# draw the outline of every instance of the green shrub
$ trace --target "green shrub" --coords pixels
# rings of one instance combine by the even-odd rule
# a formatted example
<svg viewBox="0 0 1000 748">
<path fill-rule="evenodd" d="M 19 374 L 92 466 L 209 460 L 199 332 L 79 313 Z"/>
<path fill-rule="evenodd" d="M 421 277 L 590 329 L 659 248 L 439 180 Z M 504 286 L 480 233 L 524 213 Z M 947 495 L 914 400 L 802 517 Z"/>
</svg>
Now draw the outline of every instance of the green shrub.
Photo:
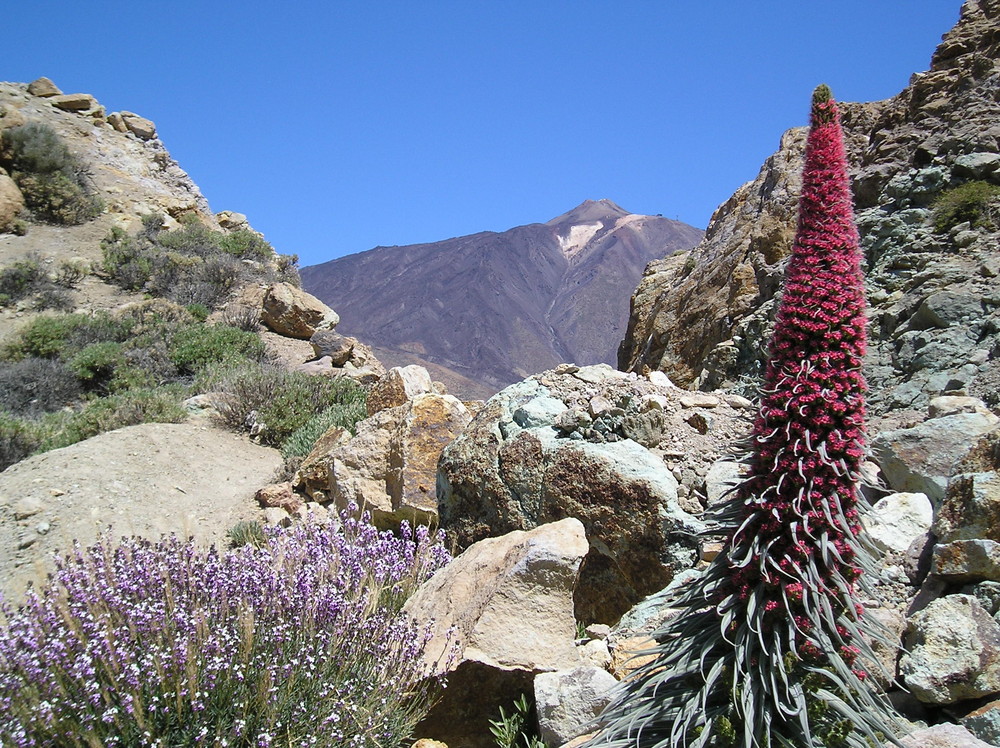
<svg viewBox="0 0 1000 748">
<path fill-rule="evenodd" d="M 105 432 L 142 423 L 180 423 L 188 417 L 181 403 L 188 393 L 183 387 L 173 386 L 153 389 L 139 389 L 95 399 L 88 402 L 83 409 L 69 416 L 57 431 L 42 444 L 42 450 L 64 447 Z"/>
<path fill-rule="evenodd" d="M 267 351 L 259 336 L 226 326 L 212 326 L 204 324 L 193 324 L 177 331 L 169 345 L 170 358 L 182 373 L 192 374 L 196 373 L 210 364 L 222 363 L 243 359 L 261 361 Z"/>
<path fill-rule="evenodd" d="M 48 283 L 48 278 L 37 257 L 30 257 L 16 262 L 0 271 L 0 295 L 4 300 L 4 305 L 12 304 L 38 291 Z"/>
<path fill-rule="evenodd" d="M 134 291 L 139 290 L 149 281 L 152 273 L 152 264 L 150 256 L 150 243 L 141 237 L 131 236 L 120 227 L 112 227 L 110 233 L 101 241 L 102 259 L 101 268 L 110 281 L 126 290 Z"/>
<path fill-rule="evenodd" d="M 42 438 L 38 430 L 31 421 L 17 418 L 0 411 L 0 471 L 24 459 L 34 453 L 41 443 Z"/>
<path fill-rule="evenodd" d="M 88 265 L 84 261 L 78 260 L 62 260 L 59 265 L 53 278 L 53 282 L 62 287 L 69 289 L 76 288 L 79 284 L 89 273 Z"/>
<path fill-rule="evenodd" d="M 283 443 L 281 447 L 282 456 L 286 459 L 307 456 L 319 438 L 331 428 L 336 427 L 344 428 L 354 433 L 357 422 L 367 417 L 367 413 L 363 389 L 359 387 L 360 394 L 356 399 L 334 405 L 314 416 L 291 434 Z"/>
<path fill-rule="evenodd" d="M 0 159 L 20 189 L 27 207 L 39 219 L 59 224 L 79 224 L 96 217 L 103 209 L 101 201 L 88 190 L 85 167 L 69 150 L 54 130 L 46 124 L 29 123 L 3 131 L 3 142 Z"/>
<path fill-rule="evenodd" d="M 67 342 L 76 330 L 87 323 L 87 316 L 82 314 L 70 314 L 68 315 L 46 316 L 38 317 L 27 324 L 10 343 L 5 346 L 3 357 L 9 360 L 16 360 L 31 356 L 43 358 L 57 358 L 66 346 Z"/>
<path fill-rule="evenodd" d="M 249 259 L 261 262 L 265 262 L 275 255 L 273 247 L 256 232 L 245 229 L 239 229 L 223 235 L 219 241 L 219 245 L 223 252 L 241 259 Z"/>
<path fill-rule="evenodd" d="M 244 364 L 207 370 L 196 385 L 199 390 L 223 392 L 219 409 L 223 423 L 233 429 L 247 431 L 269 446 L 280 447 L 297 431 L 316 415 L 332 407 L 364 402 L 365 391 L 353 381 L 342 378 L 315 377 L 265 364 Z"/>
<path fill-rule="evenodd" d="M 972 181 L 942 192 L 934 202 L 932 218 L 934 229 L 937 233 L 946 233 L 959 224 L 967 221 L 974 227 L 997 227 L 998 207 L 994 204 L 1000 193 L 1000 187 L 984 181 Z"/>
<path fill-rule="evenodd" d="M 194 303 L 184 306 L 187 310 L 197 322 L 204 322 L 208 317 L 210 313 L 210 309 L 203 304 Z"/>
<path fill-rule="evenodd" d="M 228 540 L 231 548 L 236 548 L 247 545 L 252 545 L 259 548 L 264 546 L 266 542 L 263 525 L 257 521 L 240 521 L 235 524 L 227 533 Z"/>
</svg>

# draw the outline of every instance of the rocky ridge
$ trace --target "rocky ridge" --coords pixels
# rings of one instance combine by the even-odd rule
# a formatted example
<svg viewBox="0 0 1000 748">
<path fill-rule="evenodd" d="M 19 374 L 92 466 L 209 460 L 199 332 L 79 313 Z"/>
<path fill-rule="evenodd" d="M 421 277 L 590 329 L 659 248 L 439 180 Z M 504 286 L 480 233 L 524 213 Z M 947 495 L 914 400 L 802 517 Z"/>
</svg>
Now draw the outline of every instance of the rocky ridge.
<svg viewBox="0 0 1000 748">
<path fill-rule="evenodd" d="M 995 0 L 965 2 L 960 19 L 935 52 L 928 72 L 915 74 L 906 90 L 888 101 L 843 105 L 845 137 L 855 194 L 857 220 L 865 256 L 872 324 L 867 369 L 872 391 L 871 408 L 877 414 L 906 409 L 923 410 L 930 398 L 948 391 L 968 391 L 995 406 L 999 403 L 1000 303 L 994 288 L 1000 257 L 1000 225 L 957 224 L 942 233 L 933 229 L 933 200 L 951 188 L 975 179 L 1000 184 L 1000 131 L 996 124 L 1000 108 L 994 94 L 1000 84 L 1000 45 L 996 32 L 1000 6 Z M 629 328 L 618 355 L 623 370 L 661 369 L 680 384 L 709 390 L 720 386 L 749 388 L 759 372 L 776 307 L 775 296 L 794 234 L 804 133 L 800 127 L 784 134 L 779 150 L 766 161 L 756 179 L 745 185 L 715 211 L 703 242 L 689 253 L 651 262 L 633 297 Z"/>
</svg>

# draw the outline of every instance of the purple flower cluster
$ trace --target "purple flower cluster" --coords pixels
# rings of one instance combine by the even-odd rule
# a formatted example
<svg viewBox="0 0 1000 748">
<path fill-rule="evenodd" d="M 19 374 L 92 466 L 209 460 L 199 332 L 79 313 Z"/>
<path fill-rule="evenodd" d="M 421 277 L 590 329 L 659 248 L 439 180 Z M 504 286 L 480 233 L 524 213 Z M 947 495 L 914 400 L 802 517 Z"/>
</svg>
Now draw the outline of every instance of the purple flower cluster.
<svg viewBox="0 0 1000 748">
<path fill-rule="evenodd" d="M 3 607 L 4 626 L 0 627 L 0 745 L 25 746 L 271 746 L 393 746 L 408 736 L 440 684 L 421 670 L 420 655 L 429 638 L 399 610 L 413 589 L 450 559 L 439 537 L 404 523 L 399 534 L 378 531 L 364 518 L 348 510 L 337 527 L 305 523 L 287 530 L 267 529 L 263 546 L 248 545 L 222 553 L 171 537 L 155 542 L 131 537 L 114 542 L 108 533 L 91 548 L 74 547 L 41 592 L 30 591 L 19 610 Z"/>
</svg>

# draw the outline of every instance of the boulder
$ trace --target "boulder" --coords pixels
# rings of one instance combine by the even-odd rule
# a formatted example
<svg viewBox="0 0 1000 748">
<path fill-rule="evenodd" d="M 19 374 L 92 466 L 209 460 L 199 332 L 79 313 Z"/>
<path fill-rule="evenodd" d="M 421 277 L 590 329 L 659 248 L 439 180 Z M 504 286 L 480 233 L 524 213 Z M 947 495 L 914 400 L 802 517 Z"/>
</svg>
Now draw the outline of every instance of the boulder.
<svg viewBox="0 0 1000 748">
<path fill-rule="evenodd" d="M 940 542 L 949 543 L 957 540 L 978 539 L 1000 541 L 1000 431 L 994 430 L 979 438 L 958 466 L 956 475 L 949 481 L 945 498 L 933 528 Z"/>
<path fill-rule="evenodd" d="M 548 371 L 511 386 L 491 398 L 459 437 L 446 448 L 439 463 L 438 498 L 442 525 L 462 548 L 481 538 L 572 516 L 584 522 L 591 545 L 576 593 L 578 618 L 586 622 L 613 623 L 636 602 L 666 585 L 676 573 L 693 565 L 697 559 L 695 535 L 703 526 L 694 513 L 702 508 L 691 496 L 703 486 L 707 465 L 723 454 L 747 426 L 744 417 L 719 397 L 711 409 L 711 424 L 706 434 L 684 421 L 693 408 L 684 408 L 679 399 L 692 393 L 596 366 Z M 666 407 L 643 410 L 650 394 L 665 397 Z M 614 407 L 590 407 L 598 397 Z"/>
<path fill-rule="evenodd" d="M 334 328 L 339 322 L 339 315 L 314 296 L 288 283 L 281 283 L 272 285 L 264 296 L 262 322 L 274 332 L 284 336 L 308 340 L 317 330 Z"/>
<path fill-rule="evenodd" d="M 900 739 L 901 743 L 908 748 L 995 748 L 994 744 L 984 742 L 976 737 L 963 726 L 949 723 L 943 723 L 927 728 L 919 729 Z M 894 743 L 886 742 L 884 748 L 895 748 Z"/>
<path fill-rule="evenodd" d="M 559 746 L 583 734 L 604 708 L 610 703 L 612 690 L 618 681 L 604 669 L 591 666 L 583 666 L 570 670 L 542 673 L 535 677 L 534 686 L 535 703 L 538 718 L 539 736 L 547 746 Z"/>
<path fill-rule="evenodd" d="M 423 656 L 429 671 L 448 673 L 448 687 L 418 729 L 418 734 L 469 748 L 495 748 L 488 722 L 517 697 L 532 688 L 535 676 L 543 672 L 571 669 L 582 664 L 574 644 L 576 626 L 573 609 L 573 592 L 588 545 L 581 522 L 568 518 L 527 531 L 519 531 L 475 543 L 420 587 L 403 607 L 419 627 L 430 627 L 432 636 Z"/>
<path fill-rule="evenodd" d="M 992 581 L 1000 581 L 1000 543 L 992 540 L 979 539 L 957 540 L 950 543 L 934 545 L 931 566 L 931 573 L 951 583 L 967 583 L 985 580 Z"/>
<path fill-rule="evenodd" d="M 128 129 L 120 112 L 112 112 L 107 117 L 108 124 L 115 130 L 122 133 L 128 132 Z"/>
<path fill-rule="evenodd" d="M 215 214 L 216 219 L 221 227 L 228 230 L 245 229 L 249 227 L 247 216 L 244 214 L 228 210 L 226 211 L 221 211 Z"/>
<path fill-rule="evenodd" d="M 0 174 L 0 232 L 6 231 L 11 225 L 24 208 L 24 200 L 20 190 L 11 178 L 5 174 Z"/>
<path fill-rule="evenodd" d="M 433 384 L 429 372 L 423 367 L 416 365 L 409 365 L 404 367 L 393 367 L 374 385 L 368 395 L 367 402 L 368 414 L 372 415 L 384 409 L 399 406 L 420 395 L 434 392 Z"/>
<path fill-rule="evenodd" d="M 49 101 L 58 108 L 69 111 L 87 111 L 98 108 L 99 104 L 93 96 L 89 94 L 60 94 L 49 97 Z"/>
<path fill-rule="evenodd" d="M 374 524 L 381 528 L 395 528 L 403 518 L 415 523 L 432 524 L 437 520 L 437 500 L 435 490 L 437 463 L 443 449 L 471 420 L 471 416 L 463 404 L 452 396 L 425 393 L 399 406 L 383 410 L 357 424 L 355 437 L 341 429 L 332 429 L 319 440 L 298 471 L 295 483 L 316 501 L 334 501 L 340 509 L 354 504 L 370 512 Z"/>
<path fill-rule="evenodd" d="M 156 137 L 156 128 L 153 122 L 134 113 L 123 110 L 120 114 L 126 129 L 137 137 L 142 140 L 150 140 Z"/>
<path fill-rule="evenodd" d="M 317 359 L 329 357 L 331 365 L 335 367 L 341 367 L 350 359 L 355 346 L 358 342 L 356 338 L 344 336 L 331 329 L 319 330 L 312 335 L 309 341 Z"/>
<path fill-rule="evenodd" d="M 925 493 L 937 507 L 942 503 L 949 478 L 955 473 L 956 466 L 969 451 L 976 438 L 996 428 L 1000 420 L 991 413 L 965 412 L 928 420 L 914 427 L 884 432 L 873 440 L 873 451 L 889 485 L 897 491 Z"/>
<path fill-rule="evenodd" d="M 51 97 L 61 95 L 62 91 L 47 77 L 39 77 L 30 83 L 27 89 L 29 94 L 40 97 Z"/>
<path fill-rule="evenodd" d="M 973 710 L 960 719 L 961 724 L 977 738 L 994 746 L 1000 744 L 1000 701 L 994 700 Z"/>
<path fill-rule="evenodd" d="M 880 499 L 862 518 L 863 524 L 876 547 L 883 551 L 890 550 L 905 552 L 917 538 L 922 537 L 930 529 L 933 519 L 933 508 L 930 501 L 924 493 L 895 493 Z"/>
<path fill-rule="evenodd" d="M 972 595 L 956 594 L 937 599 L 909 618 L 904 650 L 899 668 L 908 689 L 923 703 L 941 705 L 981 697 L 1000 692 L 1000 627 Z"/>
</svg>

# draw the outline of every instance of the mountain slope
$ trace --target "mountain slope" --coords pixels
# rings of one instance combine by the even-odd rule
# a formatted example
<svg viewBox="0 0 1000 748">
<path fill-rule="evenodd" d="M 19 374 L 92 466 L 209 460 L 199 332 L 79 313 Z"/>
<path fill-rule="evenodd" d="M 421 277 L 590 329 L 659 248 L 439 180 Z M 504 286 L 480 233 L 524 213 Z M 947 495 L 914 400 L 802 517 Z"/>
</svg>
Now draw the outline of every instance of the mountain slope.
<svg viewBox="0 0 1000 748">
<path fill-rule="evenodd" d="M 565 361 L 580 363 L 612 362 L 627 321 L 627 298 L 650 260 L 692 247 L 703 236 L 700 230 L 660 216 L 633 215 L 608 200 L 588 201 L 549 222 L 516 227 L 504 232 L 483 232 L 432 243 L 374 249 L 301 269 L 304 287 L 341 314 L 340 330 L 379 346 L 379 356 L 391 365 L 397 356 L 411 363 L 414 356 L 494 389 Z"/>
</svg>

